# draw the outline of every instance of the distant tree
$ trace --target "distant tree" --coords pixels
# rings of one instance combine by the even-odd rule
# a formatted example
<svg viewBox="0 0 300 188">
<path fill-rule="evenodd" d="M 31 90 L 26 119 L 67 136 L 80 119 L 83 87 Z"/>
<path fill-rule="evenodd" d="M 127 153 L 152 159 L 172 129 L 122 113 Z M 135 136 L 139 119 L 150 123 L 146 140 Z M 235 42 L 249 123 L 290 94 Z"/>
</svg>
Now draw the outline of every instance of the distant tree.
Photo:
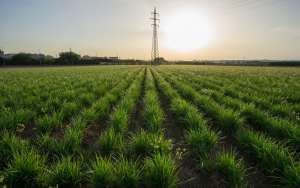
<svg viewBox="0 0 300 188">
<path fill-rule="evenodd" d="M 61 52 L 59 55 L 58 62 L 62 64 L 75 64 L 79 63 L 80 59 L 80 55 L 76 53 L 69 51 L 71 52 Z"/>
<path fill-rule="evenodd" d="M 46 65 L 55 65 L 55 61 L 56 62 L 54 58 L 52 56 L 46 55 L 43 59 L 43 64 Z"/>
<path fill-rule="evenodd" d="M 15 65 L 34 65 L 39 63 L 38 61 L 32 58 L 31 54 L 25 53 L 19 53 L 15 55 L 11 58 L 10 64 Z"/>
<path fill-rule="evenodd" d="M 4 65 L 5 64 L 4 60 L 0 55 L 0 65 Z"/>
<path fill-rule="evenodd" d="M 0 65 L 4 65 L 4 58 L 2 56 L 4 55 L 4 51 L 0 49 Z"/>
<path fill-rule="evenodd" d="M 160 64 L 168 62 L 162 57 L 158 57 L 157 59 L 156 57 L 152 63 L 155 64 Z"/>
</svg>

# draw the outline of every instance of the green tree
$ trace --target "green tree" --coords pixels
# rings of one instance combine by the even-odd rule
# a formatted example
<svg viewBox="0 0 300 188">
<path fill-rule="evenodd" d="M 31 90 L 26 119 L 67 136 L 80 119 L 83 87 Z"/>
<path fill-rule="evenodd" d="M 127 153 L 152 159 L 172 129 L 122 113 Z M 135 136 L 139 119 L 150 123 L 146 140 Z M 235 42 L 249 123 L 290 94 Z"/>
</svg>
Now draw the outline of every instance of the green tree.
<svg viewBox="0 0 300 188">
<path fill-rule="evenodd" d="M 64 64 L 76 64 L 78 63 L 80 59 L 80 55 L 76 53 L 72 52 L 61 52 L 59 55 L 58 62 Z"/>
<path fill-rule="evenodd" d="M 14 55 L 11 60 L 11 64 L 14 65 L 31 65 L 39 63 L 35 61 L 30 54 L 26 53 L 19 53 L 15 55 Z"/>
</svg>

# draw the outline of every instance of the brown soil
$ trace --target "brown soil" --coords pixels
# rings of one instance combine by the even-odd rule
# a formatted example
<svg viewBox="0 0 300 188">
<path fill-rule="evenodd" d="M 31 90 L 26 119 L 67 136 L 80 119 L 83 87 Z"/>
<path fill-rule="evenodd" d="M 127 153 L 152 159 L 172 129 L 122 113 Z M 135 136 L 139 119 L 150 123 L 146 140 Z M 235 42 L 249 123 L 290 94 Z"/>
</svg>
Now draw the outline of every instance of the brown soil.
<svg viewBox="0 0 300 188">
<path fill-rule="evenodd" d="M 51 132 L 51 136 L 54 138 L 60 140 L 58 139 L 63 139 L 65 132 L 65 130 L 69 128 L 71 126 L 70 123 L 66 123 L 62 125 L 57 128 L 56 128 Z"/>
<path fill-rule="evenodd" d="M 33 141 L 36 140 L 38 134 L 37 127 L 34 123 L 30 123 L 26 125 L 25 125 L 23 130 L 21 131 L 17 131 L 17 136 L 18 134 L 21 138 L 31 140 Z"/>
<path fill-rule="evenodd" d="M 94 152 L 98 151 L 99 147 L 98 146 L 98 142 L 97 142 L 99 138 L 101 133 L 106 129 L 108 122 L 108 120 L 102 120 L 101 122 L 88 125 L 84 132 L 83 141 L 81 145 L 81 147 L 85 150 L 92 152 Z"/>
</svg>

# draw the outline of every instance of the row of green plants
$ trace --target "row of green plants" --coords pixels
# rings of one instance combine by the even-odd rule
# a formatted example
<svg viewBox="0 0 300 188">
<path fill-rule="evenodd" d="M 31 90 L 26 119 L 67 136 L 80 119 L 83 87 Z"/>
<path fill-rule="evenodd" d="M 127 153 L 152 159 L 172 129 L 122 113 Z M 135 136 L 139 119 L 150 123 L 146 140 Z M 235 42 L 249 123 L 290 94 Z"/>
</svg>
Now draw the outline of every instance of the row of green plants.
<svg viewBox="0 0 300 188">
<path fill-rule="evenodd" d="M 79 95 L 77 101 L 73 101 L 69 103 L 64 103 L 62 107 L 60 108 L 58 112 L 54 111 L 54 112 L 50 114 L 46 114 L 40 117 L 37 117 L 35 123 L 40 131 L 50 133 L 55 129 L 60 127 L 65 123 L 66 123 L 71 120 L 84 109 L 88 108 L 92 105 L 94 101 L 96 101 L 100 98 L 116 84 L 119 80 L 115 79 L 113 84 L 112 85 L 110 81 L 106 81 L 105 79 L 101 79 L 102 83 L 100 87 L 103 91 L 104 92 L 98 93 L 96 96 L 96 93 L 84 92 Z"/>
<path fill-rule="evenodd" d="M 271 82 L 270 87 L 277 88 L 286 81 L 286 85 L 281 90 L 294 86 L 296 90 L 300 86 L 294 83 L 298 73 L 287 71 L 273 77 L 274 71 L 256 73 L 257 69 L 246 70 L 210 67 L 172 66 L 174 67 L 161 66 L 153 69 L 136 67 L 119 66 L 115 68 L 80 67 L 18 70 L 1 70 L 0 79 L 0 122 L 12 122 L 18 128 L 8 129 L 0 129 L 0 186 L 12 187 L 171 187 L 184 186 L 190 177 L 181 177 L 181 158 L 189 157 L 198 169 L 222 177 L 216 181 L 225 180 L 229 187 L 248 187 L 248 177 L 252 171 L 248 161 L 255 164 L 282 187 L 299 187 L 300 168 L 297 153 L 292 152 L 297 146 L 298 127 L 285 109 L 280 109 L 287 115 L 280 115 L 280 118 L 274 118 L 273 109 L 262 107 L 269 105 L 276 106 L 282 96 L 287 95 L 286 102 L 294 113 L 297 98 L 289 89 L 286 94 L 279 89 L 268 89 L 266 83 Z M 177 126 L 182 126 L 184 144 L 174 145 L 167 132 L 172 130 L 164 128 L 164 112 L 170 110 Z M 37 126 L 37 119 L 44 117 L 60 119 L 62 115 L 63 119 L 52 124 L 58 127 L 52 131 L 38 131 Z M 32 123 L 34 130 L 29 136 L 22 132 L 22 124 L 26 125 Z M 142 115 L 141 124 L 135 125 L 136 112 Z M 263 98 L 268 97 L 261 106 L 252 101 L 257 94 L 257 103 Z M 234 149 L 221 147 L 228 138 L 233 141 L 228 144 Z M 91 138 L 87 138 L 96 125 L 103 128 L 95 128 L 98 132 Z M 188 152 L 181 157 L 177 156 L 178 148 Z M 166 102 L 170 108 L 162 110 L 160 102 Z M 244 92 L 253 93 L 247 100 L 243 100 Z M 256 91 L 261 87 L 267 87 L 261 90 L 268 94 L 260 94 Z M 240 78 L 247 77 L 247 82 L 243 84 Z M 241 89 L 251 82 L 250 89 Z M 267 77 L 256 80 L 257 75 Z M 142 108 L 138 103 L 142 99 Z M 276 94 L 270 97 L 273 90 Z M 94 146 L 86 146 L 93 142 Z M 286 77 L 287 72 L 292 75 Z M 274 105 L 269 101 L 274 100 Z"/>
<path fill-rule="evenodd" d="M 188 145 L 189 149 L 194 156 L 198 159 L 198 165 L 200 169 L 204 169 L 209 172 L 213 171 L 215 172 L 219 172 L 229 184 L 230 186 L 235 187 L 247 187 L 247 182 L 246 178 L 247 176 L 246 169 L 242 161 L 238 158 L 234 152 L 230 151 L 218 151 L 218 145 L 221 140 L 219 133 L 214 131 L 210 129 L 208 123 L 201 114 L 195 106 L 184 99 L 172 88 L 170 84 L 165 81 L 159 74 L 153 71 L 157 80 L 159 87 L 161 92 L 168 97 L 170 103 L 170 107 L 172 112 L 175 116 L 177 121 L 184 127 L 185 133 L 185 140 Z"/>
<path fill-rule="evenodd" d="M 203 95 L 207 95 L 210 97 L 206 97 L 206 101 L 212 99 L 223 105 L 229 109 L 233 109 L 237 113 L 239 113 L 239 116 L 243 119 L 241 120 L 246 122 L 251 125 L 258 130 L 262 131 L 271 136 L 277 139 L 282 140 L 292 146 L 297 150 L 299 149 L 300 137 L 300 131 L 299 127 L 295 124 L 286 120 L 282 119 L 275 118 L 270 116 L 264 112 L 256 108 L 256 107 L 253 103 L 248 104 L 243 102 L 243 101 L 226 96 L 222 95 L 222 93 L 218 91 L 212 90 L 208 93 L 209 92 L 202 92 L 200 87 L 192 82 L 188 83 Z M 181 82 L 187 84 L 186 80 Z M 219 106 L 214 108 L 220 108 Z M 174 78 L 177 76 L 173 76 Z"/>
<path fill-rule="evenodd" d="M 4 98 L 10 101 L 23 101 L 24 104 L 12 107 L 5 105 L 1 106 L 0 121 L 2 128 L 15 129 L 19 126 L 23 126 L 29 124 L 41 124 L 41 127 L 45 127 L 52 124 L 58 125 L 65 119 L 69 119 L 78 110 L 84 106 L 82 105 L 89 105 L 95 98 L 103 93 L 107 87 L 112 87 L 112 85 L 116 84 L 117 80 L 113 79 L 114 75 L 104 74 L 100 74 L 101 76 L 96 75 L 87 82 L 82 78 L 79 77 L 77 84 L 72 84 L 73 77 L 67 77 L 66 81 L 60 80 L 65 77 L 59 77 L 50 82 L 47 80 L 37 80 L 37 85 L 31 86 L 35 82 L 33 77 L 25 81 L 26 88 L 21 88 L 22 92 L 18 91 L 21 89 L 11 89 L 13 87 L 17 88 L 16 83 L 11 85 L 5 84 L 5 88 L 10 88 L 12 92 L 5 93 Z M 19 100 L 14 100 L 19 98 L 17 96 L 19 92 L 23 97 Z M 27 98 L 31 101 L 27 105 Z M 15 99 L 10 99 L 10 97 L 15 97 Z M 33 95 L 32 91 L 36 91 Z M 45 75 L 48 76 L 50 72 Z M 24 79 L 23 77 L 18 79 Z M 75 96 L 79 94 L 79 97 Z M 19 80 L 14 80 L 15 82 Z"/>
<path fill-rule="evenodd" d="M 143 110 L 143 116 L 148 128 L 128 135 L 128 148 L 125 144 L 126 134 L 126 130 L 119 127 L 115 127 L 112 125 L 117 110 L 121 108 L 131 107 L 133 109 L 137 101 L 132 101 L 132 97 L 136 100 L 140 92 L 144 75 L 143 70 L 132 83 L 132 78 L 125 79 L 101 98 L 93 102 L 92 106 L 83 110 L 79 115 L 72 120 L 70 126 L 66 128 L 62 138 L 56 138 L 41 132 L 36 144 L 20 138 L 11 132 L 7 132 L 1 136 L 0 146 L 2 151 L 6 151 L 1 155 L 2 167 L 1 177 L 3 177 L 3 183 L 9 187 L 25 186 L 30 187 L 50 186 L 69 187 L 78 187 L 87 184 L 92 184 L 93 187 L 136 187 L 141 182 L 147 185 L 147 187 L 173 187 L 177 184 L 176 169 L 176 165 L 170 154 L 172 143 L 164 138 L 162 125 L 163 117 L 161 109 L 157 106 L 159 102 L 153 87 L 153 79 L 150 74 L 146 74 L 146 87 L 150 92 L 146 92 L 144 102 L 155 107 Z M 113 106 L 122 96 L 122 100 L 111 115 L 109 126 L 119 135 L 122 135 L 124 150 L 121 152 L 107 155 L 104 151 L 100 141 L 104 139 L 101 135 L 99 140 L 100 150 L 100 154 L 95 159 L 91 156 L 85 156 L 84 150 L 80 150 L 80 147 L 84 131 L 89 125 L 105 119 L 109 114 Z M 127 119 L 127 127 L 130 122 L 130 113 L 128 110 Z M 132 84 L 125 94 L 126 88 L 131 82 Z M 128 156 L 135 156 L 134 160 Z M 124 119 L 120 118 L 122 123 Z M 88 160 L 88 163 L 82 161 Z"/>
<path fill-rule="evenodd" d="M 132 155 L 142 159 L 145 157 L 151 157 L 153 154 L 158 153 L 164 155 L 169 155 L 171 151 L 172 147 L 172 140 L 167 140 L 164 136 L 164 131 L 163 125 L 164 117 L 164 113 L 160 106 L 159 98 L 157 94 L 152 75 L 147 67 L 145 78 L 145 85 L 144 87 L 145 93 L 142 100 L 143 104 L 143 110 L 139 109 L 142 114 L 142 118 L 144 122 L 144 125 L 139 125 L 140 127 L 135 130 L 135 133 L 131 134 L 129 140 L 129 152 Z"/>
<path fill-rule="evenodd" d="M 247 103 L 254 103 L 258 107 L 266 111 L 271 114 L 271 115 L 293 120 L 299 123 L 300 121 L 299 114 L 296 114 L 298 110 L 292 107 L 297 107 L 297 103 L 291 105 L 291 104 L 282 103 L 283 100 L 280 100 L 280 103 L 274 103 L 274 100 L 271 100 L 268 98 L 274 94 L 265 94 L 260 89 L 258 93 L 249 87 L 246 87 L 246 84 L 241 86 L 238 84 L 239 80 L 226 80 L 227 76 L 224 76 L 222 80 L 216 80 L 216 77 L 208 76 L 206 77 L 184 71 L 179 76 L 185 80 L 189 80 L 191 82 L 195 83 L 197 87 L 202 89 L 204 88 L 208 89 L 212 89 L 224 94 L 224 95 L 229 96 L 234 98 L 238 98 Z M 177 74 L 174 70 L 171 74 Z M 249 85 L 254 85 L 250 81 Z M 264 88 L 264 86 L 260 86 Z"/>
<path fill-rule="evenodd" d="M 13 108 L 31 107 L 38 108 L 38 106 L 43 105 L 41 112 L 47 111 L 48 103 L 40 104 L 40 102 L 46 102 L 50 98 L 62 97 L 67 99 L 72 98 L 76 98 L 76 94 L 72 89 L 79 90 L 79 92 L 86 91 L 91 91 L 93 87 L 88 87 L 98 85 L 97 78 L 103 79 L 103 70 L 97 72 L 102 74 L 91 74 L 89 78 L 84 77 L 89 73 L 77 72 L 68 72 L 57 69 L 46 72 L 43 72 L 39 70 L 33 70 L 21 72 L 14 71 L 2 74 L 1 80 L 3 83 L 1 90 L 1 94 L 3 97 L 1 101 L 3 105 L 2 106 Z M 11 100 L 11 98 L 15 99 L 20 98 L 23 100 Z M 37 103 L 32 103 L 34 99 Z"/>
<path fill-rule="evenodd" d="M 178 175 L 178 170 L 176 162 L 172 156 L 172 139 L 165 139 L 165 130 L 163 126 L 164 120 L 164 112 L 161 107 L 160 101 L 155 84 L 153 76 L 149 68 L 147 68 L 145 84 L 145 93 L 143 101 L 143 109 L 142 113 L 144 122 L 143 128 L 136 135 L 132 137 L 130 145 L 135 155 L 142 159 L 146 156 L 146 161 L 142 161 L 145 167 L 145 172 L 147 175 L 145 179 L 145 183 L 150 187 L 167 188 L 176 187 L 179 182 Z"/>
<path fill-rule="evenodd" d="M 229 68 L 222 67 L 218 68 L 218 67 L 203 68 L 191 67 L 181 69 L 170 67 L 165 69 L 169 71 L 187 74 L 193 77 L 197 77 L 202 79 L 209 79 L 212 83 L 217 84 L 224 84 L 229 85 L 233 84 L 239 87 L 242 91 L 246 92 L 251 90 L 250 94 L 253 93 L 258 96 L 264 96 L 266 100 L 272 101 L 278 103 L 286 102 L 292 104 L 297 103 L 297 90 L 294 88 L 299 88 L 299 84 L 297 84 L 298 75 L 297 70 L 286 69 L 285 71 L 280 71 L 280 69 L 269 69 L 265 68 L 261 70 L 256 68 L 250 69 L 240 69 L 236 67 L 227 67 Z"/>
<path fill-rule="evenodd" d="M 272 114 L 276 116 L 295 119 L 299 121 L 300 108 L 299 107 L 299 100 L 296 100 L 297 96 L 299 96 L 298 90 L 299 84 L 297 86 L 297 74 L 292 74 L 289 72 L 283 73 L 279 73 L 276 77 L 276 72 L 272 73 L 268 75 L 255 73 L 257 74 L 248 77 L 243 75 L 242 79 L 232 76 L 224 75 L 221 80 L 216 80 L 217 77 L 209 77 L 210 83 L 214 85 L 219 84 L 224 86 L 224 94 L 234 97 L 238 97 L 247 102 L 252 102 L 264 110 L 268 110 Z M 273 80 L 272 82 L 266 81 L 262 82 L 259 86 L 255 81 L 261 77 L 267 77 Z M 294 100 L 289 101 L 290 96 L 294 96 Z M 269 92 L 264 91 L 265 89 L 269 89 Z M 281 92 L 280 94 L 276 93 L 277 91 Z M 234 94 L 238 91 L 238 95 Z M 194 77 L 197 78 L 197 76 Z"/>
<path fill-rule="evenodd" d="M 129 127 L 130 121 L 130 115 L 134 110 L 139 97 L 141 95 L 142 85 L 145 75 L 145 70 L 143 70 L 132 83 L 128 90 L 122 98 L 122 99 L 111 114 L 110 119 L 108 125 L 108 129 L 100 135 L 99 141 L 101 152 L 105 155 L 110 155 L 114 153 L 118 154 L 124 151 L 125 144 L 124 140 Z"/>
<path fill-rule="evenodd" d="M 127 156 L 122 159 L 130 164 L 126 169 L 127 173 L 126 177 L 123 177 L 124 180 L 122 186 L 125 187 L 137 187 L 141 182 L 148 187 L 175 187 L 177 183 L 176 168 L 174 160 L 171 159 L 170 153 L 172 145 L 170 141 L 164 138 L 162 128 L 163 116 L 159 105 L 159 101 L 153 84 L 153 79 L 147 68 L 145 73 L 144 84 L 145 86 L 139 89 L 145 89 L 145 95 L 143 101 L 144 105 L 144 109 L 142 110 L 143 118 L 145 122 L 144 129 L 142 128 L 133 132 L 126 138 L 127 127 L 128 126 L 126 122 L 130 121 L 130 116 L 124 123 L 120 123 L 121 125 L 126 126 L 123 130 L 119 127 L 114 127 L 113 123 L 106 134 L 113 134 L 114 137 L 109 137 L 109 139 L 105 141 L 105 149 L 104 156 L 112 156 L 116 155 Z M 106 180 L 107 175 L 105 175 L 102 169 L 98 169 L 99 173 L 95 179 L 98 179 L 98 186 L 107 185 L 113 186 L 116 175 L 112 172 L 110 178 Z M 118 168 L 116 164 L 111 165 L 111 161 L 106 161 L 104 162 L 110 166 L 110 169 Z M 126 97 L 134 96 L 130 93 L 134 90 L 129 90 L 123 99 L 126 100 Z M 129 104 L 122 101 L 121 102 L 114 113 L 121 107 L 123 107 L 122 104 Z M 135 82 L 131 88 L 136 89 Z M 125 146 L 126 140 L 128 144 Z M 101 136 L 100 138 L 100 144 L 101 142 Z M 112 138 L 118 138 L 115 140 Z M 114 142 L 111 145 L 110 142 Z M 115 142 L 119 142 L 116 145 Z"/>
<path fill-rule="evenodd" d="M 164 120 L 164 113 L 162 109 L 161 108 L 160 102 L 155 85 L 152 73 L 151 73 L 150 69 L 147 69 L 146 81 L 145 88 L 144 107 L 144 111 L 143 116 L 145 120 L 145 127 L 149 132 L 156 133 L 161 133 L 162 129 L 162 125 Z"/>
<path fill-rule="evenodd" d="M 21 147 L 19 144 L 23 144 L 22 145 L 22 149 L 12 155 L 13 159 L 11 163 L 9 163 L 7 169 L 1 174 L 2 182 L 5 186 L 12 187 L 80 187 L 90 183 L 92 187 L 137 187 L 139 181 L 143 180 L 147 187 L 173 187 L 173 179 L 167 179 L 172 177 L 175 169 L 169 168 L 175 166 L 174 162 L 169 156 L 156 153 L 150 158 L 146 158 L 143 166 L 141 168 L 140 164 L 123 156 L 106 157 L 98 156 L 89 162 L 85 162 L 82 158 L 76 159 L 73 157 L 65 157 L 60 159 L 49 168 L 46 164 L 47 159 L 45 155 L 41 155 L 20 139 L 12 135 L 6 135 L 3 139 L 14 139 L 15 143 L 14 148 Z"/>
<path fill-rule="evenodd" d="M 68 155 L 69 154 L 80 153 L 81 146 L 83 139 L 85 130 L 93 124 L 96 124 L 102 120 L 108 117 L 109 113 L 113 106 L 122 95 L 123 93 L 129 85 L 129 83 L 133 80 L 135 76 L 135 72 L 123 79 L 119 84 L 109 91 L 102 97 L 98 100 L 94 101 L 90 108 L 83 109 L 76 117 L 74 117 L 70 124 L 65 130 L 62 139 L 55 137 L 51 137 L 49 133 L 42 134 L 38 139 L 38 142 L 42 150 L 46 151 L 52 154 Z"/>
<path fill-rule="evenodd" d="M 49 160 L 45 154 L 42 155 L 36 151 L 32 147 L 28 142 L 17 137 L 12 133 L 8 133 L 1 138 L 7 138 L 0 141 L 1 150 L 8 151 L 0 157 L 4 157 L 8 160 L 3 163 L 3 167 L 6 167 L 3 173 L 4 179 L 4 183 L 10 187 L 23 186 L 32 187 L 45 185 L 46 186 L 52 185 L 53 186 L 58 185 L 61 187 L 76 187 L 82 185 L 86 179 L 85 175 L 89 175 L 86 171 L 82 171 L 82 160 L 72 157 L 67 157 L 67 155 L 74 153 L 80 144 L 84 130 L 88 124 L 103 118 L 108 114 L 115 100 L 119 97 L 121 97 L 124 90 L 131 81 L 130 79 L 126 79 L 120 84 L 98 101 L 96 101 L 90 109 L 84 110 L 81 116 L 75 119 L 71 127 L 67 129 L 65 134 L 62 140 L 51 139 L 50 145 L 44 142 L 46 145 L 45 152 L 60 150 L 57 153 L 66 155 L 66 157 L 62 157 L 57 163 L 57 159 L 53 160 L 50 170 L 49 171 L 44 162 Z M 50 138 L 49 135 L 45 135 L 45 138 Z M 48 173 L 40 173 L 41 171 Z M 122 185 L 122 182 L 117 184 Z M 79 159 L 81 155 L 79 152 Z"/>
<path fill-rule="evenodd" d="M 286 69 L 270 68 L 261 68 L 255 67 L 251 68 L 229 67 L 211 67 L 198 69 L 197 67 L 188 67 L 193 71 L 185 71 L 188 72 L 193 72 L 199 75 L 199 73 L 206 75 L 206 76 L 214 78 L 220 82 L 227 82 L 227 84 L 234 83 L 240 86 L 242 91 L 246 91 L 249 89 L 257 95 L 262 95 L 271 101 L 278 103 L 286 102 L 292 104 L 299 102 L 299 93 L 297 89 L 300 86 L 297 82 L 299 75 L 298 69 L 284 68 Z"/>
<path fill-rule="evenodd" d="M 299 173 L 298 162 L 296 161 L 294 153 L 290 152 L 288 148 L 284 145 L 276 141 L 271 139 L 260 133 L 257 133 L 250 130 L 244 125 L 243 120 L 238 113 L 229 109 L 223 107 L 212 100 L 209 100 L 209 97 L 201 95 L 194 89 L 186 83 L 184 83 L 168 76 L 167 80 L 181 93 L 181 95 L 189 99 L 215 121 L 217 122 L 221 129 L 227 132 L 229 127 L 231 127 L 230 132 L 236 140 L 239 147 L 252 156 L 255 160 L 257 162 L 263 166 L 265 170 L 269 172 L 273 175 L 278 176 L 283 184 L 288 187 L 295 187 L 295 185 L 299 186 L 300 181 L 299 177 Z M 226 118 L 219 122 L 219 117 Z"/>
<path fill-rule="evenodd" d="M 106 160 L 102 161 L 99 167 L 95 168 L 95 174 L 94 179 L 98 181 L 97 186 L 101 187 L 105 185 L 114 186 L 118 186 L 115 181 L 119 177 L 122 181 L 121 187 L 138 187 L 141 183 L 149 187 L 175 187 L 177 183 L 176 165 L 170 154 L 172 146 L 170 141 L 164 138 L 162 128 L 163 116 L 159 105 L 159 101 L 153 84 L 153 79 L 147 68 L 144 75 L 136 80 L 129 89 L 120 103 L 112 114 L 108 130 L 104 133 L 104 137 L 100 138 L 100 146 L 102 153 L 102 155 L 106 157 Z M 144 106 L 142 112 L 145 123 L 144 128 L 130 132 L 131 134 L 126 134 L 131 119 L 130 114 L 136 106 L 137 101 L 142 92 L 143 88 L 145 91 L 145 95 L 143 100 Z M 115 163 L 110 160 L 111 156 L 122 156 L 120 160 L 125 162 L 129 165 L 125 167 L 122 176 L 118 175 L 112 170 L 107 169 L 119 169 L 120 164 L 117 162 Z M 126 112 L 120 114 L 125 116 L 119 116 L 118 112 L 122 110 Z M 109 166 L 106 168 L 101 168 L 104 166 Z M 107 175 L 107 170 L 110 174 Z"/>
</svg>

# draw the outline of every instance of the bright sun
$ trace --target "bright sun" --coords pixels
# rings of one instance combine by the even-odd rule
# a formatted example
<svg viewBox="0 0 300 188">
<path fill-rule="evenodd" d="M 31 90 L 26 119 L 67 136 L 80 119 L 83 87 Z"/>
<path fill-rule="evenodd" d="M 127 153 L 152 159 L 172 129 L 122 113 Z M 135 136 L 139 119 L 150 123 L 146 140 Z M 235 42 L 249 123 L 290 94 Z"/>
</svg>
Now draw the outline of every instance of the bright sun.
<svg viewBox="0 0 300 188">
<path fill-rule="evenodd" d="M 166 21 L 163 26 L 163 30 L 165 38 L 165 43 L 166 47 L 179 52 L 189 52 L 197 50 L 206 46 L 210 43 L 213 38 L 213 29 L 211 23 L 208 18 L 198 13 L 194 12 L 188 12 L 184 13 L 179 13 L 174 16 L 170 17 L 171 19 Z"/>
</svg>

